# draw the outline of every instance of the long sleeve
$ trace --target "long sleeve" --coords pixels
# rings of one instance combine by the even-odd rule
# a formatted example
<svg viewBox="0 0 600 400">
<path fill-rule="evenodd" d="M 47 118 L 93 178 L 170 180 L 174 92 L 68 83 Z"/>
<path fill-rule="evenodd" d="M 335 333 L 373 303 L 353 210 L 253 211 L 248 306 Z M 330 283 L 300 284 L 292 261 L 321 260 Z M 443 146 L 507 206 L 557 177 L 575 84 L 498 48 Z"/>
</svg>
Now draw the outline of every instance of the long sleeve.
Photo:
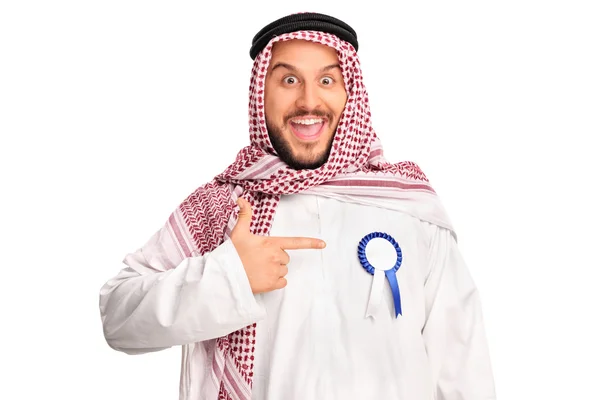
<svg viewBox="0 0 600 400">
<path fill-rule="evenodd" d="M 116 276 L 104 284 L 100 291 L 100 310 L 105 338 L 111 348 L 130 354 L 137 354 L 160 350 L 175 346 L 221 337 L 264 318 L 264 310 L 256 301 L 249 284 L 244 268 L 233 244 L 228 240 L 211 252 L 200 256 L 187 257 L 173 268 L 168 269 L 168 254 L 149 254 L 147 249 L 161 248 L 159 242 L 168 237 L 163 230 L 155 235 L 145 247 L 127 256 L 124 261 L 127 266 Z"/>
<path fill-rule="evenodd" d="M 478 291 L 459 250 L 455 239 L 449 230 L 430 225 L 431 234 L 429 270 L 425 285 L 427 318 L 423 331 L 423 336 L 433 372 L 437 393 L 436 400 L 496 400 L 495 388 L 483 319 L 480 299 Z"/>
</svg>

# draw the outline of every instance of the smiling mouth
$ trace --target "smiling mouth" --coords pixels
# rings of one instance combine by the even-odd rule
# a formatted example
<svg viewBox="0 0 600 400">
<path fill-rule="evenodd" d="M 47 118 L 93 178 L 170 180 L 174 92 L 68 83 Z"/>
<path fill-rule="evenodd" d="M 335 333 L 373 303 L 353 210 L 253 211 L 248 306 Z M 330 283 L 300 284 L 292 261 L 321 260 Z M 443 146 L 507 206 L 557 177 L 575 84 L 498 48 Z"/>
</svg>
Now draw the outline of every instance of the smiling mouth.
<svg viewBox="0 0 600 400">
<path fill-rule="evenodd" d="M 299 118 L 297 119 L 292 119 L 289 124 L 294 135 L 301 140 L 307 141 L 311 141 L 315 140 L 320 137 L 324 130 L 326 123 L 326 119 L 322 118 Z"/>
</svg>

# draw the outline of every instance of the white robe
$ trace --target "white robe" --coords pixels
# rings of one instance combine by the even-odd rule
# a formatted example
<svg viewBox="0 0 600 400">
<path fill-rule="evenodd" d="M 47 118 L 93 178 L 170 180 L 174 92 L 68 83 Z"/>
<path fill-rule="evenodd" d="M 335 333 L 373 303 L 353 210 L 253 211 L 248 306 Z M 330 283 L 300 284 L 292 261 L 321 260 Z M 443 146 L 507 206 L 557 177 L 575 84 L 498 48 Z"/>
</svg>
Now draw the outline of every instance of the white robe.
<svg viewBox="0 0 600 400">
<path fill-rule="evenodd" d="M 491 400 L 496 398 L 478 292 L 458 249 L 451 231 L 389 208 L 385 203 L 370 199 L 372 206 L 319 196 L 302 194 L 282 196 L 271 229 L 271 236 L 303 236 L 323 238 L 328 246 L 322 250 L 289 250 L 290 258 L 287 288 L 253 296 L 242 264 L 231 242 L 227 240 L 210 254 L 186 259 L 175 269 L 162 272 L 150 268 L 142 249 L 125 257 L 127 266 L 101 289 L 100 304 L 105 336 L 110 346 L 125 353 L 137 354 L 219 337 L 255 322 L 257 326 L 253 392 L 254 400 L 360 399 L 445 400 Z M 361 265 L 357 256 L 358 241 L 370 232 L 386 232 L 397 241 L 402 251 L 402 263 L 397 273 L 403 315 L 395 316 L 392 294 L 386 279 L 381 305 L 375 318 L 365 317 L 373 278 Z M 184 351 L 180 398 L 185 400 L 208 399 L 204 389 L 208 385 L 203 354 L 194 354 L 196 362 Z M 378 254 L 371 251 L 370 260 L 378 262 Z M 202 353 L 203 346 L 195 346 L 194 351 Z M 160 240 L 158 232 L 151 240 Z"/>
</svg>

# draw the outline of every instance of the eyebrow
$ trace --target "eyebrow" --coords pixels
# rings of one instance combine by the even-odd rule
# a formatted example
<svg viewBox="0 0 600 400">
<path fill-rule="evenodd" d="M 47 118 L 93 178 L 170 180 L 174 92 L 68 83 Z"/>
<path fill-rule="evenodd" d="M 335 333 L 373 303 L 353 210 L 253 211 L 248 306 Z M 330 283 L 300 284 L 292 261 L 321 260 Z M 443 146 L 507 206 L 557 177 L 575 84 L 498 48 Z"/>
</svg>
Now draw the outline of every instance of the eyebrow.
<svg viewBox="0 0 600 400">
<path fill-rule="evenodd" d="M 298 72 L 298 69 L 294 66 L 290 64 L 283 62 L 278 62 L 272 67 L 271 72 L 275 71 L 278 68 L 285 68 L 293 72 Z M 331 64 L 321 68 L 319 72 L 322 73 L 328 71 L 332 69 L 337 68 L 341 70 L 341 66 L 337 63 L 335 64 Z"/>
</svg>

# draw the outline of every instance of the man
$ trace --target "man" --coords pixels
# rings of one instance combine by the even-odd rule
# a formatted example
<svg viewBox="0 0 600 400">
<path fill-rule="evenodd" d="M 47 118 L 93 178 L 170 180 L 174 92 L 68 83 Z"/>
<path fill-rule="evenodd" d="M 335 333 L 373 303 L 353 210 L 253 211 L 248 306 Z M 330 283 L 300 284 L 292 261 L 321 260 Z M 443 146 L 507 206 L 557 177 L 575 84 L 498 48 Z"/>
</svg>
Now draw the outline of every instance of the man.
<svg viewBox="0 0 600 400">
<path fill-rule="evenodd" d="M 111 347 L 132 355 L 183 346 L 180 399 L 398 399 L 479 400 L 496 398 L 477 290 L 460 255 L 452 228 L 437 196 L 418 166 L 410 162 L 391 164 L 384 159 L 381 145 L 371 125 L 368 97 L 361 76 L 356 32 L 344 22 L 321 14 L 303 13 L 287 16 L 268 25 L 255 36 L 250 53 L 254 61 L 250 89 L 250 145 L 241 150 L 235 162 L 212 181 L 198 188 L 175 210 L 166 223 L 141 249 L 125 257 L 126 267 L 100 290 L 100 307 L 106 340 Z"/>
</svg>

